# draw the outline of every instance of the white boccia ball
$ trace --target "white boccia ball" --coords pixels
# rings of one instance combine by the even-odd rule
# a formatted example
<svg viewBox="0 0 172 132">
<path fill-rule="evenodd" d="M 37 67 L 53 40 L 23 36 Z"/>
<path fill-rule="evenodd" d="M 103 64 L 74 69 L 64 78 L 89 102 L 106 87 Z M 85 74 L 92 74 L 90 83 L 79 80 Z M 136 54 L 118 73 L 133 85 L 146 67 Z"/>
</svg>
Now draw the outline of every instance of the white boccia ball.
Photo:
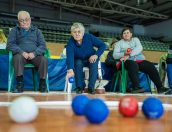
<svg viewBox="0 0 172 132">
<path fill-rule="evenodd" d="M 19 97 L 12 102 L 8 109 L 9 115 L 12 120 L 18 123 L 25 123 L 33 121 L 35 119 L 36 119 L 37 116 L 39 112 L 38 106 L 36 104 L 35 100 L 33 98 L 24 96 L 25 97 Z"/>
</svg>

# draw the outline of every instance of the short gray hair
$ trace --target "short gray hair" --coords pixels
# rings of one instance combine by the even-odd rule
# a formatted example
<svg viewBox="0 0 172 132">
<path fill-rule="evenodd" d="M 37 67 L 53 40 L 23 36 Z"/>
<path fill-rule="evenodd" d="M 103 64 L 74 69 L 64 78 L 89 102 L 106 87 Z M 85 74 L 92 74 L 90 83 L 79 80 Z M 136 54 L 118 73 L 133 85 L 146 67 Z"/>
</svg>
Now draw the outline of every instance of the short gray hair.
<svg viewBox="0 0 172 132">
<path fill-rule="evenodd" d="M 75 30 L 73 29 L 79 28 L 83 34 L 85 33 L 85 29 L 82 23 L 76 22 L 77 23 L 73 23 L 73 25 L 71 27 L 71 32 Z"/>
<path fill-rule="evenodd" d="M 30 16 L 29 12 L 25 11 L 19 11 L 18 14 L 18 21 L 21 14 L 25 14 L 26 15 L 30 18 Z"/>
</svg>

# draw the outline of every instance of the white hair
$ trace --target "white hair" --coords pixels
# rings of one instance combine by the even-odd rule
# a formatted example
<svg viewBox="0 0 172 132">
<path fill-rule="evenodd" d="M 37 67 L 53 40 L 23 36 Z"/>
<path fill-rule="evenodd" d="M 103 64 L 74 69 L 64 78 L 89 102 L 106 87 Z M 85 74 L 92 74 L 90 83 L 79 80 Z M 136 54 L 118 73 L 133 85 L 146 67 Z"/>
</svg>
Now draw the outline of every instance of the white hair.
<svg viewBox="0 0 172 132">
<path fill-rule="evenodd" d="M 75 31 L 74 30 L 74 29 L 79 28 L 83 34 L 85 33 L 85 29 L 82 23 L 76 22 L 77 23 L 73 23 L 73 25 L 71 27 L 71 32 Z"/>
<path fill-rule="evenodd" d="M 21 15 L 23 14 L 29 17 L 30 19 L 30 15 L 29 12 L 25 11 L 19 11 L 18 14 L 18 21 L 20 16 Z"/>
</svg>

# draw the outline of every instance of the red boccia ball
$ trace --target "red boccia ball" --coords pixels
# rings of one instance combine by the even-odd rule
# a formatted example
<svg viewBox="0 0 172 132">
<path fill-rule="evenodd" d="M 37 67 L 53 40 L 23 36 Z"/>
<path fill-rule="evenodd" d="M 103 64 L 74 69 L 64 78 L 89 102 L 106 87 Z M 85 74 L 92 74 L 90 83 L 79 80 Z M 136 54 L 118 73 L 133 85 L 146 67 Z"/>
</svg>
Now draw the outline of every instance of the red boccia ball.
<svg viewBox="0 0 172 132">
<path fill-rule="evenodd" d="M 122 97 L 124 98 L 120 99 L 119 104 L 119 110 L 120 114 L 121 114 L 126 117 L 134 117 L 138 112 L 138 101 L 133 97 Z"/>
<path fill-rule="evenodd" d="M 133 50 L 131 48 L 127 48 L 127 52 L 131 52 Z"/>
</svg>

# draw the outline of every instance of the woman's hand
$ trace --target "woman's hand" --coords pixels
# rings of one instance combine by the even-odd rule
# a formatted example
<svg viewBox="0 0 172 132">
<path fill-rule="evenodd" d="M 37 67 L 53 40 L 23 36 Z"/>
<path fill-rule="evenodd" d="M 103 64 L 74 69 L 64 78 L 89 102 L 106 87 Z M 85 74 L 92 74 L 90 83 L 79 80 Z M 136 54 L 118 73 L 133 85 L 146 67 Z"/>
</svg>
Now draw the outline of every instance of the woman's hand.
<svg viewBox="0 0 172 132">
<path fill-rule="evenodd" d="M 89 62 L 92 63 L 96 62 L 96 61 L 98 57 L 97 55 L 93 55 L 89 58 Z"/>
<path fill-rule="evenodd" d="M 120 61 L 124 61 L 125 62 L 129 57 L 129 55 L 127 55 L 123 56 L 120 60 Z"/>
<path fill-rule="evenodd" d="M 68 69 L 70 70 L 67 70 L 66 80 L 69 80 L 67 79 L 71 77 L 74 76 L 74 72 L 73 69 Z"/>
<path fill-rule="evenodd" d="M 127 56 L 131 54 L 132 50 L 131 48 L 127 48 L 126 53 L 125 51 L 125 56 Z"/>
</svg>

